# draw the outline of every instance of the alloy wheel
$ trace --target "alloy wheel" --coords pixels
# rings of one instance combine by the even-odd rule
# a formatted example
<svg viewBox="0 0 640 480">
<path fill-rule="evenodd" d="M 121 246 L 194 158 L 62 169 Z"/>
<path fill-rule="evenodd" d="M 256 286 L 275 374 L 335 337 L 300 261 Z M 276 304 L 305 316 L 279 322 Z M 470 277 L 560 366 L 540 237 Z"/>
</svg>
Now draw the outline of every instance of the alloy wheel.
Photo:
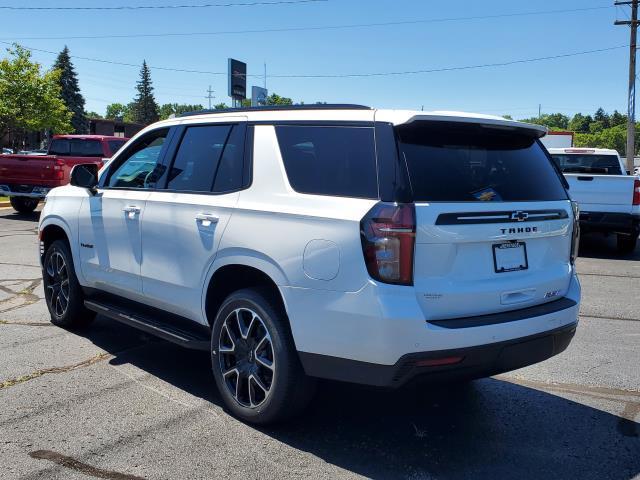
<svg viewBox="0 0 640 480">
<path fill-rule="evenodd" d="M 69 280 L 69 272 L 64 258 L 60 252 L 54 251 L 49 258 L 46 267 L 46 289 L 47 299 L 51 308 L 57 317 L 63 317 L 67 310 L 69 305 L 69 293 L 70 289 Z"/>
<path fill-rule="evenodd" d="M 219 336 L 218 348 L 219 365 L 224 383 L 229 392 L 238 403 L 244 407 L 255 408 L 263 404 L 269 396 L 275 378 L 276 370 L 274 351 L 271 337 L 264 322 L 256 312 L 248 308 L 238 308 L 230 313 L 224 321 Z"/>
</svg>

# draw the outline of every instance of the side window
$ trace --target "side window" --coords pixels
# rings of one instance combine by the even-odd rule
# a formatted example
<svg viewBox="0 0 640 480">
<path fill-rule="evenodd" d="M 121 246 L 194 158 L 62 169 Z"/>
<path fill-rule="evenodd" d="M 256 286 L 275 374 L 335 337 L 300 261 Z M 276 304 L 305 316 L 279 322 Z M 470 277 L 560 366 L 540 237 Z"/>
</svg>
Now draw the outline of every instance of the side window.
<svg viewBox="0 0 640 480">
<path fill-rule="evenodd" d="M 276 132 L 287 175 L 293 189 L 301 193 L 364 198 L 378 198 L 377 172 L 374 136 L 374 129 L 370 127 L 298 126 L 276 126 Z"/>
<path fill-rule="evenodd" d="M 233 168 L 235 151 L 242 145 L 232 145 L 233 138 L 231 125 L 208 125 L 187 127 L 170 170 L 167 189 L 179 191 L 204 192 L 211 192 L 218 173 L 219 186 L 223 191 L 231 182 L 229 170 Z M 226 147 L 228 139 L 230 144 Z M 233 130 L 240 130 L 238 127 Z"/>
<path fill-rule="evenodd" d="M 119 165 L 110 175 L 106 185 L 109 187 L 136 188 L 141 188 L 141 189 L 154 187 L 156 182 L 162 175 L 164 167 L 158 164 L 158 161 L 169 130 L 164 129 L 151 132 L 139 140 L 126 152 L 124 159 L 118 159 Z"/>
</svg>

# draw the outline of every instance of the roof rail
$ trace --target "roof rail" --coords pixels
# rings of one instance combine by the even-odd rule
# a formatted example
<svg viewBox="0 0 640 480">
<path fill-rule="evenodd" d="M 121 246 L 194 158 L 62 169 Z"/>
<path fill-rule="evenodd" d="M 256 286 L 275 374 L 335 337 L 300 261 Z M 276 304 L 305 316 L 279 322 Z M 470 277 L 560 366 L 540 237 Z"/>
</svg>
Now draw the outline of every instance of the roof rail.
<svg viewBox="0 0 640 480">
<path fill-rule="evenodd" d="M 179 115 L 179 117 L 184 117 L 215 113 L 240 112 L 265 111 L 278 111 L 301 110 L 371 110 L 371 107 L 354 104 L 303 104 L 299 105 L 278 105 L 251 107 L 216 109 L 206 109 L 198 111 L 189 112 Z"/>
</svg>

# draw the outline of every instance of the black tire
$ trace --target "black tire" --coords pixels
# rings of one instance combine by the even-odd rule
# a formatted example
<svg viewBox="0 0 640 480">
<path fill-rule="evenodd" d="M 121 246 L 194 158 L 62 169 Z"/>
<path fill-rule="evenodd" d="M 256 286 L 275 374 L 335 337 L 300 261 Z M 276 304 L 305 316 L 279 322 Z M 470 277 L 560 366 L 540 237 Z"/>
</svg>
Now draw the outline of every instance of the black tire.
<svg viewBox="0 0 640 480">
<path fill-rule="evenodd" d="M 23 197 L 10 197 L 10 202 L 13 208 L 18 212 L 22 214 L 30 214 L 34 212 L 38 205 L 39 201 L 38 199 Z"/>
<path fill-rule="evenodd" d="M 69 329 L 84 327 L 95 318 L 95 313 L 86 309 L 84 305 L 84 296 L 75 273 L 73 259 L 66 241 L 62 240 L 56 240 L 48 248 L 45 254 L 43 272 L 43 282 L 46 303 L 50 313 L 52 324 Z"/>
<path fill-rule="evenodd" d="M 638 238 L 638 234 L 631 235 L 617 234 L 617 250 L 621 253 L 628 254 L 633 253 L 636 247 Z"/>
<path fill-rule="evenodd" d="M 219 391 L 225 405 L 232 414 L 247 422 L 261 425 L 286 420 L 301 412 L 307 405 L 315 392 L 315 379 L 306 376 L 300 363 L 285 313 L 271 297 L 267 290 L 244 289 L 235 292 L 227 297 L 218 311 L 212 327 L 211 352 L 213 373 Z M 247 338 L 239 331 L 238 322 L 242 322 Z M 244 372 L 229 374 L 233 369 Z M 224 353 L 219 347 L 226 347 L 228 351 Z M 269 389 L 267 393 L 259 384 Z M 271 359 L 271 368 L 266 366 Z M 259 383 L 252 378 L 258 377 Z M 229 349 L 233 345 L 233 354 Z"/>
</svg>

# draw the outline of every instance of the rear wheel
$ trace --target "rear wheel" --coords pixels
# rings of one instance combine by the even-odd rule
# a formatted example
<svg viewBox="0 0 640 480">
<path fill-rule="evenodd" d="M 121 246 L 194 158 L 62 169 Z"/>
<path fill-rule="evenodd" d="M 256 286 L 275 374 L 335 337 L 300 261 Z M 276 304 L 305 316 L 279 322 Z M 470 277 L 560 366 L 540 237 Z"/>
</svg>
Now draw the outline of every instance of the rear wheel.
<svg viewBox="0 0 640 480">
<path fill-rule="evenodd" d="M 216 383 L 226 407 L 236 416 L 246 421 L 257 424 L 265 424 L 283 420 L 301 411 L 312 397 L 315 390 L 315 381 L 305 375 L 298 357 L 285 315 L 266 291 L 244 289 L 233 293 L 224 301 L 213 324 L 211 347 L 213 372 Z"/>
<path fill-rule="evenodd" d="M 51 318 L 51 322 L 56 325 L 67 328 L 83 327 L 95 318 L 95 313 L 88 310 L 84 307 L 84 297 L 76 276 L 70 251 L 66 242 L 62 240 L 56 240 L 49 247 L 45 255 L 43 273 L 43 283 L 46 302 Z"/>
<path fill-rule="evenodd" d="M 632 253 L 635 249 L 637 244 L 638 236 L 637 234 L 630 235 L 622 234 L 617 234 L 617 248 L 620 253 Z"/>
<path fill-rule="evenodd" d="M 10 197 L 10 202 L 13 208 L 18 212 L 22 214 L 27 214 L 31 213 L 35 210 L 37 206 L 39 201 L 38 199 L 23 197 Z"/>
</svg>

